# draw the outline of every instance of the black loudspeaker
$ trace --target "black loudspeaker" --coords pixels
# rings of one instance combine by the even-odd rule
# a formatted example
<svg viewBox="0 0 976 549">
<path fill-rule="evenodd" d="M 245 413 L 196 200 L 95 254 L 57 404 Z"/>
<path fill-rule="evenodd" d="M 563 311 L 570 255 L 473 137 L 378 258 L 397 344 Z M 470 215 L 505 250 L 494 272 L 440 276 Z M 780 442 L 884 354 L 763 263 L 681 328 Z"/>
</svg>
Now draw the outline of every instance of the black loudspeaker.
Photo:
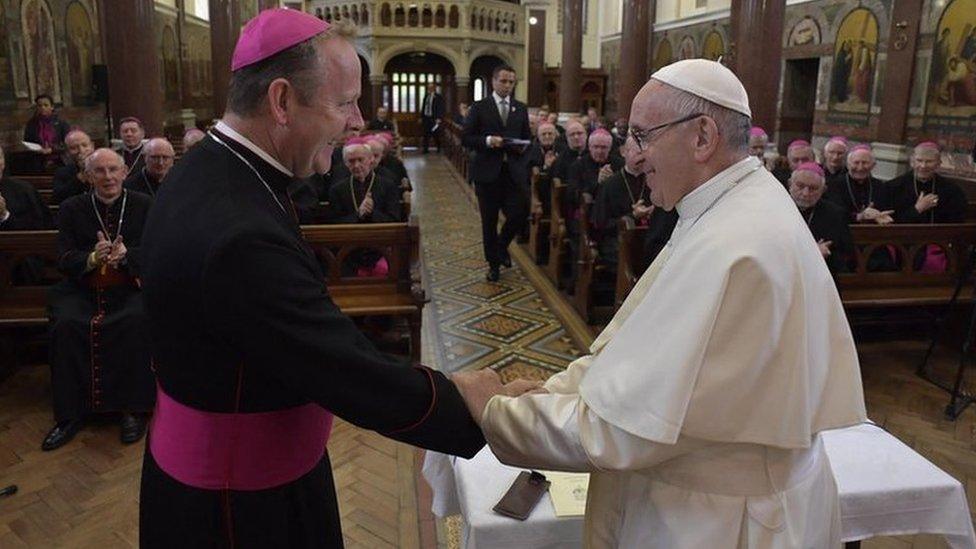
<svg viewBox="0 0 976 549">
<path fill-rule="evenodd" d="M 106 64 L 94 64 L 92 67 L 92 99 L 97 102 L 107 102 L 109 93 L 108 90 L 108 69 Z"/>
</svg>

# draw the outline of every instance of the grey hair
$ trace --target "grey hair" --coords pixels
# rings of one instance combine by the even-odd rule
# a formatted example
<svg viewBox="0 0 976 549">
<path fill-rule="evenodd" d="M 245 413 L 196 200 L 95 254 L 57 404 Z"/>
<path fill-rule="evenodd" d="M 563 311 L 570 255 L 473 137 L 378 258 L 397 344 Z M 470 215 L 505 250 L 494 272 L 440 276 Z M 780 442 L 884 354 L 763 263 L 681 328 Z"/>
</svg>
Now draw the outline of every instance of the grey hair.
<svg viewBox="0 0 976 549">
<path fill-rule="evenodd" d="M 91 171 L 93 167 L 94 160 L 97 155 L 100 151 L 105 151 L 109 152 L 114 155 L 118 160 L 118 161 L 124 165 L 124 160 L 120 154 L 113 150 L 108 148 L 100 148 L 95 150 L 84 159 L 84 168 L 86 173 Z"/>
<path fill-rule="evenodd" d="M 146 149 L 154 149 L 154 143 L 158 144 L 159 143 L 165 143 L 173 149 L 172 143 L 167 139 L 163 137 L 155 137 L 151 138 L 146 142 L 144 151 Z M 148 153 L 149 151 L 145 151 Z"/>
<path fill-rule="evenodd" d="M 695 113 L 701 113 L 714 120 L 725 145 L 731 152 L 744 153 L 748 152 L 749 132 L 752 125 L 750 117 L 719 105 L 700 97 L 661 82 L 668 91 L 665 95 L 664 106 L 674 112 L 678 117 Z"/>
<path fill-rule="evenodd" d="M 347 145 L 343 147 L 342 152 L 343 160 L 347 159 L 349 155 L 359 151 L 365 151 L 367 155 L 372 155 L 372 151 L 370 147 L 364 144 L 356 143 L 357 144 Z"/>
<path fill-rule="evenodd" d="M 318 45 L 331 38 L 338 36 L 348 39 L 355 34 L 355 27 L 343 20 L 333 24 L 328 30 L 256 63 L 243 67 L 232 73 L 227 94 L 227 110 L 242 116 L 252 116 L 258 113 L 262 104 L 266 98 L 269 85 L 275 80 L 281 78 L 287 79 L 295 89 L 300 103 L 308 107 L 317 89 L 322 85 L 323 79 L 319 70 L 323 61 L 319 56 Z"/>
</svg>

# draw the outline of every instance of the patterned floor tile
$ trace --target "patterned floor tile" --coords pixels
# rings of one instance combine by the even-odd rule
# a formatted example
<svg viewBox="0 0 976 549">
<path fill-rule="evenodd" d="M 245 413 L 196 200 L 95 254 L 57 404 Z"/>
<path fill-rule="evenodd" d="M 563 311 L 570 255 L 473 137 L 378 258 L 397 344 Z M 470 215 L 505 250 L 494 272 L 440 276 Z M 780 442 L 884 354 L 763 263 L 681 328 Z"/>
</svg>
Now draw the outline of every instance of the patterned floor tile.
<svg viewBox="0 0 976 549">
<path fill-rule="evenodd" d="M 485 281 L 486 264 L 483 257 L 479 216 L 461 181 L 443 156 L 407 156 L 405 162 L 417 187 L 413 210 L 420 220 L 426 286 L 432 301 L 425 313 L 425 322 L 434 326 L 425 328 L 426 337 L 433 343 L 430 354 L 435 366 L 449 372 L 490 366 L 509 378 L 519 375 L 533 379 L 544 379 L 566 367 L 575 357 L 572 346 L 558 320 L 545 306 L 535 289 L 517 267 L 503 270 L 501 280 L 495 284 Z"/>
</svg>

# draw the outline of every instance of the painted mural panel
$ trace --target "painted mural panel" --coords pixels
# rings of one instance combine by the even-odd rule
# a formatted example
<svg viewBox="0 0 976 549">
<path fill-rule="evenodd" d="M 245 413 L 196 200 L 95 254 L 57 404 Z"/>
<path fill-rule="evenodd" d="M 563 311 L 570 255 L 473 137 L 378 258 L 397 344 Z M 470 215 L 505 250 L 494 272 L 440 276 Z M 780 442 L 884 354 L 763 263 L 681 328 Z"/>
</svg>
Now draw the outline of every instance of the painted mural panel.
<svg viewBox="0 0 976 549">
<path fill-rule="evenodd" d="M 795 24 L 791 30 L 786 45 L 790 47 L 794 46 L 813 45 L 821 43 L 821 33 L 820 28 L 816 21 L 810 16 L 806 16 Z"/>
<path fill-rule="evenodd" d="M 32 96 L 44 93 L 50 94 L 57 103 L 61 102 L 61 93 L 54 37 L 54 31 L 50 8 L 44 0 L 25 0 L 22 5 L 22 27 L 25 44 L 30 92 Z"/>
<path fill-rule="evenodd" d="M 867 113 L 870 108 L 877 58 L 878 32 L 878 23 L 874 14 L 866 8 L 856 8 L 848 14 L 839 27 L 835 41 L 832 71 L 831 75 L 830 108 L 837 111 L 856 113 Z"/>
<path fill-rule="evenodd" d="M 692 59 L 697 57 L 695 43 L 694 39 L 690 35 L 685 35 L 680 42 L 678 50 L 678 60 Z"/>
<path fill-rule="evenodd" d="M 724 42 L 721 35 L 717 31 L 713 30 L 706 35 L 703 43 L 702 52 L 702 57 L 709 60 L 718 61 L 721 57 L 725 55 L 725 49 Z"/>
<path fill-rule="evenodd" d="M 938 123 L 951 124 L 950 118 L 969 118 L 976 115 L 976 0 L 953 0 L 945 9 L 940 19 L 933 48 L 928 91 L 927 114 L 929 118 L 927 124 Z"/>
<path fill-rule="evenodd" d="M 666 38 L 662 38 L 660 43 L 658 44 L 653 61 L 653 72 L 672 63 L 674 59 L 670 41 Z"/>
<path fill-rule="evenodd" d="M 92 67 L 95 58 L 94 43 L 94 32 L 89 14 L 81 3 L 76 1 L 70 4 L 66 13 L 66 26 L 68 49 L 69 72 L 72 100 L 75 105 L 82 105 L 89 104 L 91 100 L 92 74 Z"/>
</svg>

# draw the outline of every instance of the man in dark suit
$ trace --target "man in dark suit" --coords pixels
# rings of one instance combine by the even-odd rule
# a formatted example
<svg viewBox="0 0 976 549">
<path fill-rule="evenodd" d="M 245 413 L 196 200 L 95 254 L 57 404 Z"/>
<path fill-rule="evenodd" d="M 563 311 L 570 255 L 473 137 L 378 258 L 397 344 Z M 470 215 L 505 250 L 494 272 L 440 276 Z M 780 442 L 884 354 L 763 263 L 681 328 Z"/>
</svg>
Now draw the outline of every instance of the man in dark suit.
<svg viewBox="0 0 976 549">
<path fill-rule="evenodd" d="M 431 83 L 427 85 L 427 92 L 421 104 L 421 116 L 423 132 L 422 147 L 423 153 L 428 153 L 428 145 L 432 136 L 437 144 L 437 148 L 440 152 L 440 143 L 437 130 L 440 123 L 445 114 L 445 101 L 443 95 L 437 92 L 435 84 Z"/>
<path fill-rule="evenodd" d="M 501 65 L 493 71 L 492 85 L 493 93 L 472 105 L 462 131 L 462 144 L 475 152 L 469 171 L 475 184 L 480 209 L 485 257 L 489 265 L 488 281 L 498 281 L 500 266 L 511 267 L 511 261 L 507 249 L 510 242 L 520 231 L 528 216 L 528 169 L 523 157 L 526 149 L 524 145 L 512 144 L 509 140 L 529 140 L 531 136 L 526 105 L 511 97 L 516 81 L 515 69 L 507 65 Z M 499 209 L 504 212 L 506 220 L 500 235 L 497 230 Z"/>
</svg>

